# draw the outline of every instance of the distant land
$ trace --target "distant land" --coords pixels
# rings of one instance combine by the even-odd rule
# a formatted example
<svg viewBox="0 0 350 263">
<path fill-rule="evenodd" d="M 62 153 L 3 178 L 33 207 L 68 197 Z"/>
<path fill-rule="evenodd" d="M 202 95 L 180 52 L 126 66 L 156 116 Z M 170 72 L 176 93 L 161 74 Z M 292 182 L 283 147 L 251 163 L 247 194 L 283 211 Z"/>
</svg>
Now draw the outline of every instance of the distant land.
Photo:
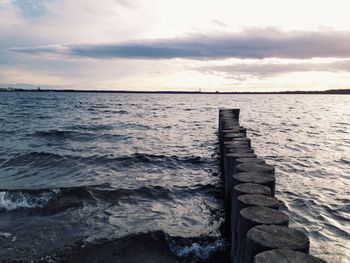
<svg viewBox="0 0 350 263">
<path fill-rule="evenodd" d="M 223 92 L 215 91 L 217 92 L 197 91 L 139 91 L 117 90 L 86 90 L 64 89 L 47 89 L 38 87 L 34 89 L 32 88 L 20 88 L 14 87 L 8 86 L 10 87 L 0 87 L 0 91 L 5 92 L 69 92 L 92 93 L 130 93 L 139 94 L 137 93 L 144 94 L 337 94 L 350 95 L 350 89 L 336 89 L 321 91 L 284 91 L 262 92 Z"/>
</svg>

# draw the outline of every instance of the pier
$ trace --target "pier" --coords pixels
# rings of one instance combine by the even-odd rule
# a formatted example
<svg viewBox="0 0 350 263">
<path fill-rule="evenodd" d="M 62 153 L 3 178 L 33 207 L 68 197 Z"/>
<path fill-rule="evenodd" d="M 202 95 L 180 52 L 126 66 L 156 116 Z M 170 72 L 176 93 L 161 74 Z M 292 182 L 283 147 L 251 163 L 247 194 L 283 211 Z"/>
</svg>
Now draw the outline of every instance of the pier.
<svg viewBox="0 0 350 263">
<path fill-rule="evenodd" d="M 276 182 L 275 167 L 267 163 L 256 155 L 251 141 L 247 136 L 247 129 L 239 125 L 240 109 L 219 109 L 219 123 L 220 163 L 222 177 L 224 188 L 225 225 L 230 247 L 230 263 L 320 263 L 324 263 L 324 260 L 309 255 L 310 241 L 306 234 L 299 230 L 289 227 L 289 216 L 283 212 L 279 211 L 279 203 L 275 196 Z"/>
</svg>

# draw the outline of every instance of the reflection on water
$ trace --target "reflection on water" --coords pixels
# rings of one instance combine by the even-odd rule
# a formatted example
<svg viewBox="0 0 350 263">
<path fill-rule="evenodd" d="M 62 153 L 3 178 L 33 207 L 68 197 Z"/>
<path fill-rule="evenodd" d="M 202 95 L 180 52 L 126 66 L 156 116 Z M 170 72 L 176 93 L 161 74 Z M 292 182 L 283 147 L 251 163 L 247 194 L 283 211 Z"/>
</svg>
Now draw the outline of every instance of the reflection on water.
<svg viewBox="0 0 350 263">
<path fill-rule="evenodd" d="M 217 159 L 217 123 L 218 107 L 241 107 L 241 124 L 248 128 L 248 134 L 258 154 L 277 167 L 277 197 L 282 203 L 282 209 L 290 215 L 292 227 L 303 228 L 311 238 L 312 253 L 331 262 L 350 262 L 350 165 L 350 96 L 331 95 L 169 95 L 62 93 L 0 93 L 0 244 L 2 248 L 0 258 L 38 258 L 48 255 L 52 258 L 59 257 L 59 251 L 73 251 L 68 261 L 81 257 L 86 258 L 103 248 L 106 255 L 124 252 L 118 259 L 134 253 L 132 247 L 140 247 L 146 255 L 158 247 L 157 254 L 171 262 L 178 257 L 193 261 L 200 261 L 223 249 L 226 245 L 220 236 L 220 226 L 223 220 L 220 182 Z M 163 244 L 155 247 L 142 247 L 146 239 L 148 243 Z"/>
<path fill-rule="evenodd" d="M 277 180 L 276 195 L 283 203 L 283 210 L 289 214 L 291 219 L 291 226 L 307 231 L 311 241 L 311 253 L 332 262 L 350 262 L 350 159 L 350 97 L 346 96 L 275 96 L 273 100 L 265 96 L 260 96 L 262 100 L 269 104 L 268 110 L 259 108 L 243 111 L 242 123 L 250 129 L 251 138 L 259 155 L 265 158 L 277 168 Z M 253 116 L 259 113 L 259 117 Z"/>
</svg>

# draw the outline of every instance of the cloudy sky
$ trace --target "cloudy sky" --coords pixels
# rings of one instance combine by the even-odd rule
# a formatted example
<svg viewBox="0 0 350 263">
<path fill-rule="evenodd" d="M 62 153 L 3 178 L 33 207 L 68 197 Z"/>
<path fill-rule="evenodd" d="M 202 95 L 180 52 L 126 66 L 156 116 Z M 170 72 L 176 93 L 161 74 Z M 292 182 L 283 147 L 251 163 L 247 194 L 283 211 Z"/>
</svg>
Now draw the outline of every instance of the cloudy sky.
<svg viewBox="0 0 350 263">
<path fill-rule="evenodd" d="M 263 0 L 217 0 L 213 1 L 197 0 L 22 0 L 0 0 L 0 84 L 28 84 L 61 88 L 97 89 L 148 90 L 257 91 L 292 90 L 317 90 L 350 88 L 350 0 Z"/>
</svg>

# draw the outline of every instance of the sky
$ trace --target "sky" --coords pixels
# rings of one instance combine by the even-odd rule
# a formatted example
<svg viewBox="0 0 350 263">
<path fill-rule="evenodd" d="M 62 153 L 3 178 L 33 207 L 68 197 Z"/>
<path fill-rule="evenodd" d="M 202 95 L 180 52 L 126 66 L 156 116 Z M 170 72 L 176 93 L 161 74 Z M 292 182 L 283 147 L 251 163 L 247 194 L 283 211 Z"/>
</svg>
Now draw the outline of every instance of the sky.
<svg viewBox="0 0 350 263">
<path fill-rule="evenodd" d="M 143 90 L 266 91 L 350 89 L 350 2 L 346 0 L 240 0 L 200 0 L 4 0 L 0 0 L 0 85 L 22 84 L 63 89 Z"/>
</svg>

